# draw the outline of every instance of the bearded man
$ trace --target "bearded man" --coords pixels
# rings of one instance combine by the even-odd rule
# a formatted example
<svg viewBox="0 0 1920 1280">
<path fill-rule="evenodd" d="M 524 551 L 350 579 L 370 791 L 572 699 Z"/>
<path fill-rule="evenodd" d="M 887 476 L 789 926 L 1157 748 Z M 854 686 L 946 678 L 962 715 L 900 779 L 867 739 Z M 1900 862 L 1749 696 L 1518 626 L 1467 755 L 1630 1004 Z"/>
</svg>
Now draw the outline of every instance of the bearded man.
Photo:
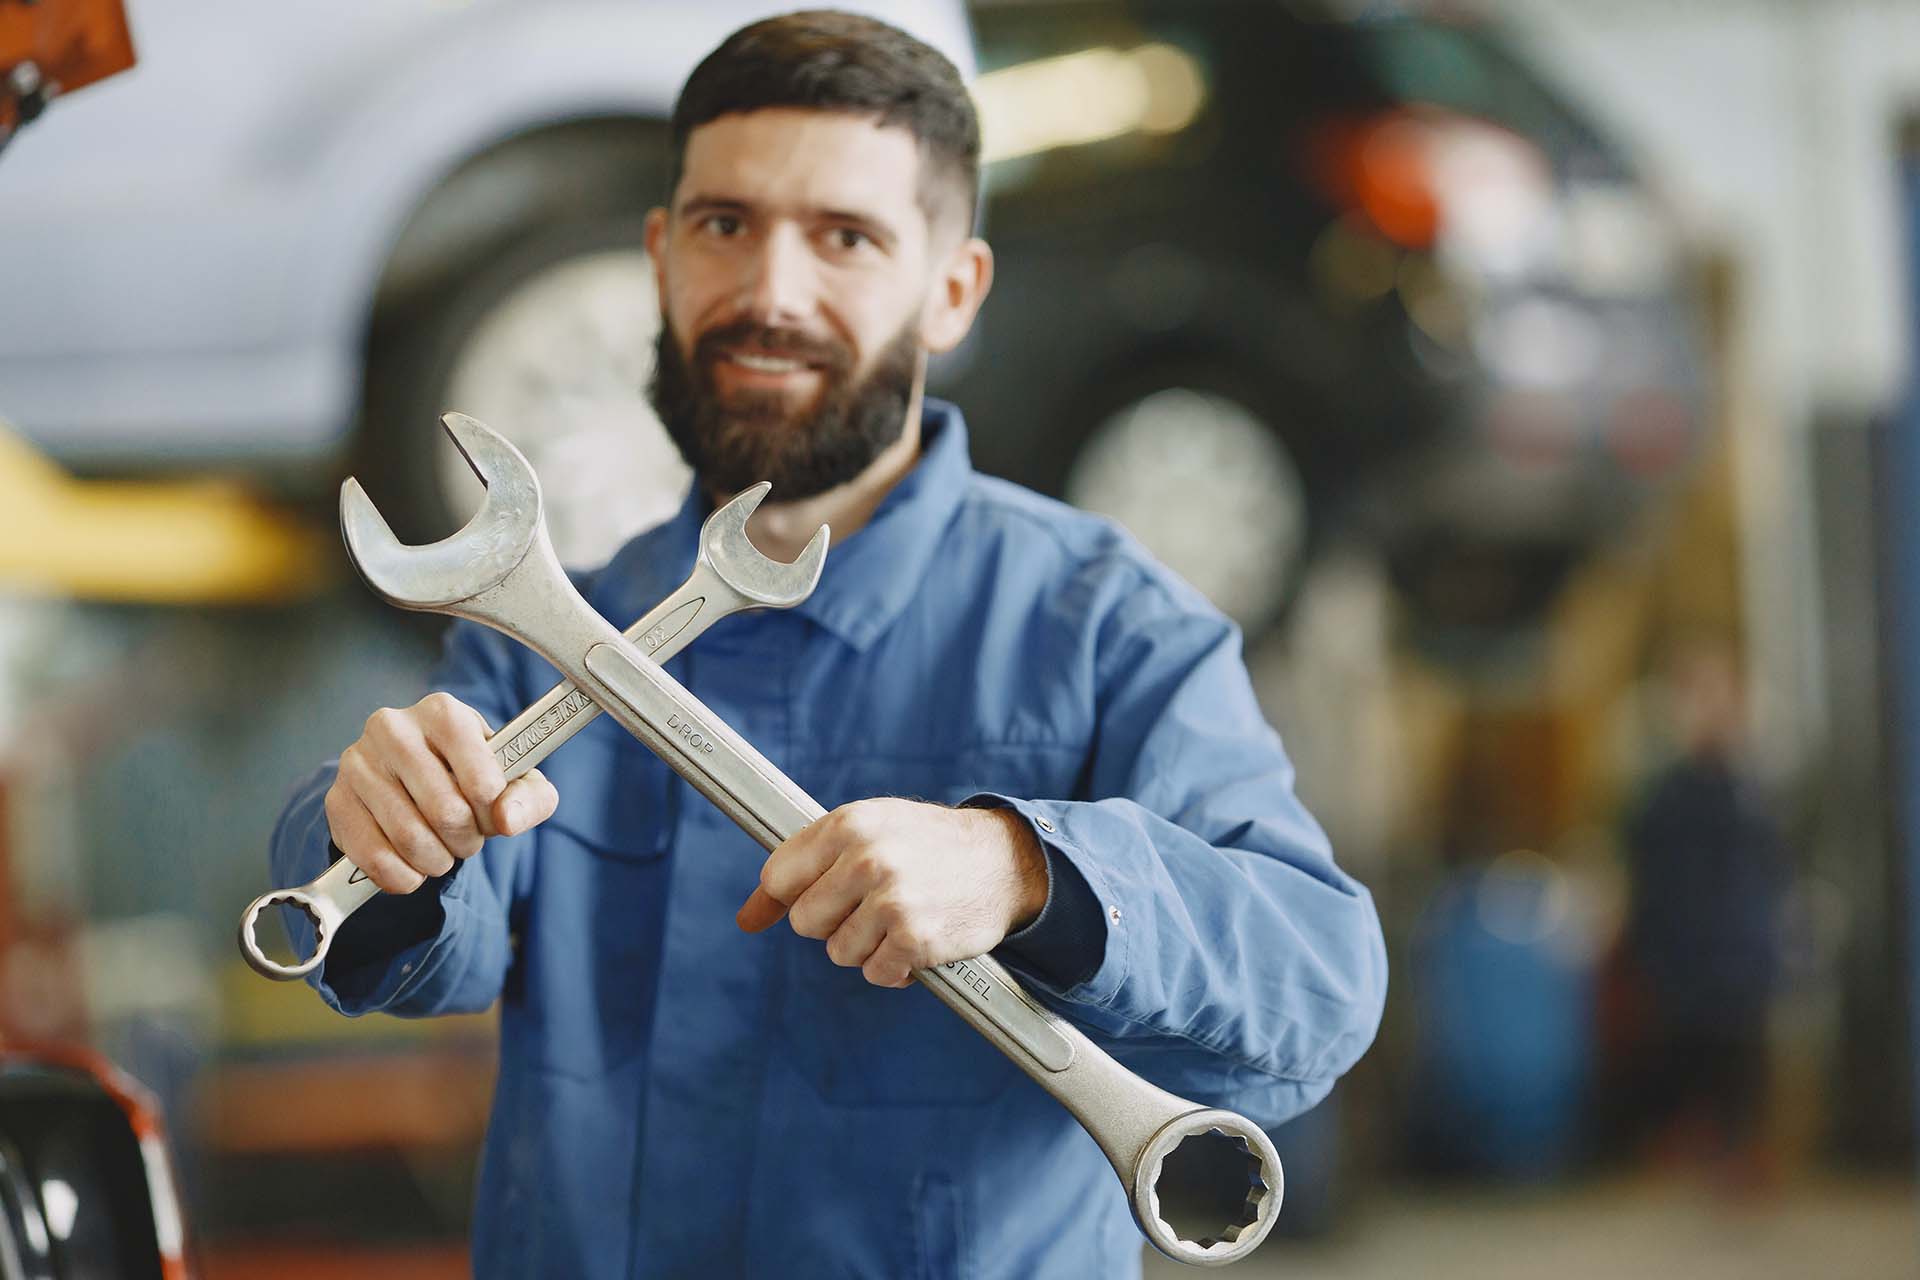
<svg viewBox="0 0 1920 1280">
<path fill-rule="evenodd" d="M 500 1007 L 500 1070 L 478 1191 L 474 1264 L 482 1276 L 1122 1277 L 1139 1274 L 1141 1245 L 1123 1193 L 1094 1143 L 1066 1112 L 957 1017 L 908 983 L 911 970 L 991 951 L 1044 1000 L 1138 1073 L 1175 1093 L 1274 1125 L 1318 1101 L 1373 1038 L 1385 989 L 1385 952 L 1370 895 L 1335 865 L 1322 832 L 1293 796 L 1291 765 L 1255 705 L 1233 625 L 1112 525 L 970 470 L 960 411 L 921 395 L 927 356 L 960 343 L 990 287 L 992 256 L 972 231 L 980 141 L 972 105 L 951 63 L 906 34 L 868 18 L 810 12 L 755 24 L 731 36 L 692 73 L 672 119 L 677 168 L 646 232 L 664 312 L 652 398 L 697 477 L 683 510 L 583 580 L 592 604 L 622 626 L 678 585 L 712 506 L 762 478 L 774 484 L 749 529 L 762 551 L 789 560 L 823 521 L 836 540 L 817 591 L 796 609 L 730 617 L 669 665 L 680 681 L 832 810 L 770 855 L 604 716 L 536 771 L 506 786 L 484 738 L 557 680 L 543 660 L 476 625 L 454 623 L 435 692 L 409 708 L 376 711 L 362 736 L 295 795 L 272 842 L 277 884 L 312 879 L 337 848 L 389 892 L 350 919 L 312 984 L 339 1011 L 425 1015 Z"/>
</svg>

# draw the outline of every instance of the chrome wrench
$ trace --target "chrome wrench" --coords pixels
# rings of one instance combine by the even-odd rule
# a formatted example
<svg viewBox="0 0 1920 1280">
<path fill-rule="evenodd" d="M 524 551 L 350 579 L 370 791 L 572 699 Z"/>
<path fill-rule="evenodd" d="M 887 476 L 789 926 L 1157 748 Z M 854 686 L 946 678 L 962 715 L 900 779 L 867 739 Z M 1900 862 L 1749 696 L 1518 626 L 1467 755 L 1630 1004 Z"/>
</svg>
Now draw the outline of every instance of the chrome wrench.
<svg viewBox="0 0 1920 1280">
<path fill-rule="evenodd" d="M 541 519 L 539 483 L 512 445 L 475 420 L 450 413 L 442 421 L 488 490 L 481 510 L 461 532 L 429 546 L 402 546 L 354 480 L 342 486 L 342 523 L 350 553 L 368 585 L 396 606 L 455 614 L 494 627 L 538 651 L 764 847 L 771 849 L 825 813 L 817 803 L 602 618 L 579 596 L 554 557 Z M 917 970 L 915 978 L 1066 1107 L 1099 1144 L 1126 1190 L 1137 1224 L 1152 1244 L 1178 1261 L 1221 1266 L 1246 1256 L 1264 1239 L 1276 1217 L 1285 1184 L 1276 1151 L 1264 1131 L 1234 1112 L 1200 1106 L 1152 1085 L 1118 1064 L 1078 1029 L 1028 997 L 1015 979 L 988 956 Z"/>
<path fill-rule="evenodd" d="M 759 552 L 746 535 L 746 523 L 772 486 L 762 481 L 714 511 L 702 524 L 695 566 L 683 584 L 625 631 L 624 636 L 660 664 L 668 660 L 721 618 L 753 608 L 789 608 L 807 598 L 817 584 L 828 548 L 829 532 L 824 524 L 792 563 L 777 562 Z M 380 892 L 365 872 L 342 857 L 309 884 L 265 893 L 249 904 L 239 924 L 239 943 L 246 962 L 261 975 L 280 981 L 301 978 L 322 963 L 345 919 Z M 508 782 L 524 775 L 600 714 L 601 707 L 570 681 L 563 681 L 487 740 Z M 257 940 L 257 921 L 266 908 L 284 904 L 301 908 L 313 922 L 317 939 L 313 954 L 297 964 L 283 964 L 267 956 Z"/>
</svg>

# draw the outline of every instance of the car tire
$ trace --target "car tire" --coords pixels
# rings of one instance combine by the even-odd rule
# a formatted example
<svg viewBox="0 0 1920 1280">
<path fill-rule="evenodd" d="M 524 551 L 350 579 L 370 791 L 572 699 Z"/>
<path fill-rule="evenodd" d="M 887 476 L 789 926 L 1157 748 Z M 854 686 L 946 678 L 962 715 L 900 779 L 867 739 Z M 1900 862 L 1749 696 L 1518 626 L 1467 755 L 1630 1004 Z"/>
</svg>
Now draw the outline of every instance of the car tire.
<svg viewBox="0 0 1920 1280">
<path fill-rule="evenodd" d="M 437 424 L 443 411 L 465 412 L 499 431 L 523 451 L 541 478 L 548 530 L 563 563 L 583 568 L 604 562 L 627 538 L 674 513 L 690 476 L 645 399 L 660 321 L 654 282 L 639 217 L 598 217 L 552 225 L 523 236 L 486 263 L 381 321 L 371 344 L 361 445 L 364 467 L 380 490 L 372 495 L 405 541 L 435 540 L 466 521 L 483 492 Z"/>
<path fill-rule="evenodd" d="M 1301 446 L 1308 433 L 1296 422 L 1284 427 L 1273 398 L 1256 390 L 1251 382 L 1218 369 L 1176 365 L 1130 379 L 1099 400 L 1057 463 L 1057 492 L 1073 505 L 1116 519 L 1156 557 L 1205 594 L 1252 637 L 1274 627 L 1287 613 L 1321 531 L 1310 468 Z"/>
</svg>

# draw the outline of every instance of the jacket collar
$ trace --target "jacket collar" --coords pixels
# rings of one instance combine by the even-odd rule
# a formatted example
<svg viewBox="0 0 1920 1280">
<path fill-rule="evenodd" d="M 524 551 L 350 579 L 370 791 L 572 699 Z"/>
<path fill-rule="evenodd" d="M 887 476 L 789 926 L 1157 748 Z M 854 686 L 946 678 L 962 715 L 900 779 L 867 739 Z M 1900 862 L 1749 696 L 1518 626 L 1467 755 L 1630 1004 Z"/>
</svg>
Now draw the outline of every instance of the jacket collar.
<svg viewBox="0 0 1920 1280">
<path fill-rule="evenodd" d="M 956 406 L 928 397 L 923 400 L 921 454 L 914 468 L 885 496 L 866 526 L 849 538 L 831 544 L 819 584 L 809 598 L 793 609 L 858 651 L 865 652 L 896 619 L 929 578 L 940 539 L 963 499 L 971 474 L 965 423 Z M 595 605 L 621 626 L 672 591 L 693 563 L 701 524 L 713 508 L 697 483 L 678 512 L 668 523 L 627 543 L 608 564 L 592 594 Z"/>
</svg>

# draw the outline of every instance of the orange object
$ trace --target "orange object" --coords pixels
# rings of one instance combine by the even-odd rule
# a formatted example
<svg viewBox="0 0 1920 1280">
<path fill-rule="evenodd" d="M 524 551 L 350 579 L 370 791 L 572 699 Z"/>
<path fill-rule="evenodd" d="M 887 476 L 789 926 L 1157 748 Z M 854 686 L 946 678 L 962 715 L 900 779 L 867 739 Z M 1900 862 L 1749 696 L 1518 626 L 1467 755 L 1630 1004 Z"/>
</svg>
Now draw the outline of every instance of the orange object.
<svg viewBox="0 0 1920 1280">
<path fill-rule="evenodd" d="M 34 63 L 46 97 L 69 93 L 134 65 L 135 55 L 122 0 L 0 0 L 0 139 L 21 123 L 22 101 L 11 82 L 14 70 L 25 62 Z"/>
<path fill-rule="evenodd" d="M 1416 251 L 1431 248 L 1439 228 L 1441 211 L 1428 156 L 1431 124 L 1420 115 L 1400 108 L 1373 116 L 1337 120 L 1317 130 L 1308 147 L 1309 166 L 1316 183 L 1337 205 L 1362 212 L 1374 229 L 1391 242 Z"/>
</svg>

